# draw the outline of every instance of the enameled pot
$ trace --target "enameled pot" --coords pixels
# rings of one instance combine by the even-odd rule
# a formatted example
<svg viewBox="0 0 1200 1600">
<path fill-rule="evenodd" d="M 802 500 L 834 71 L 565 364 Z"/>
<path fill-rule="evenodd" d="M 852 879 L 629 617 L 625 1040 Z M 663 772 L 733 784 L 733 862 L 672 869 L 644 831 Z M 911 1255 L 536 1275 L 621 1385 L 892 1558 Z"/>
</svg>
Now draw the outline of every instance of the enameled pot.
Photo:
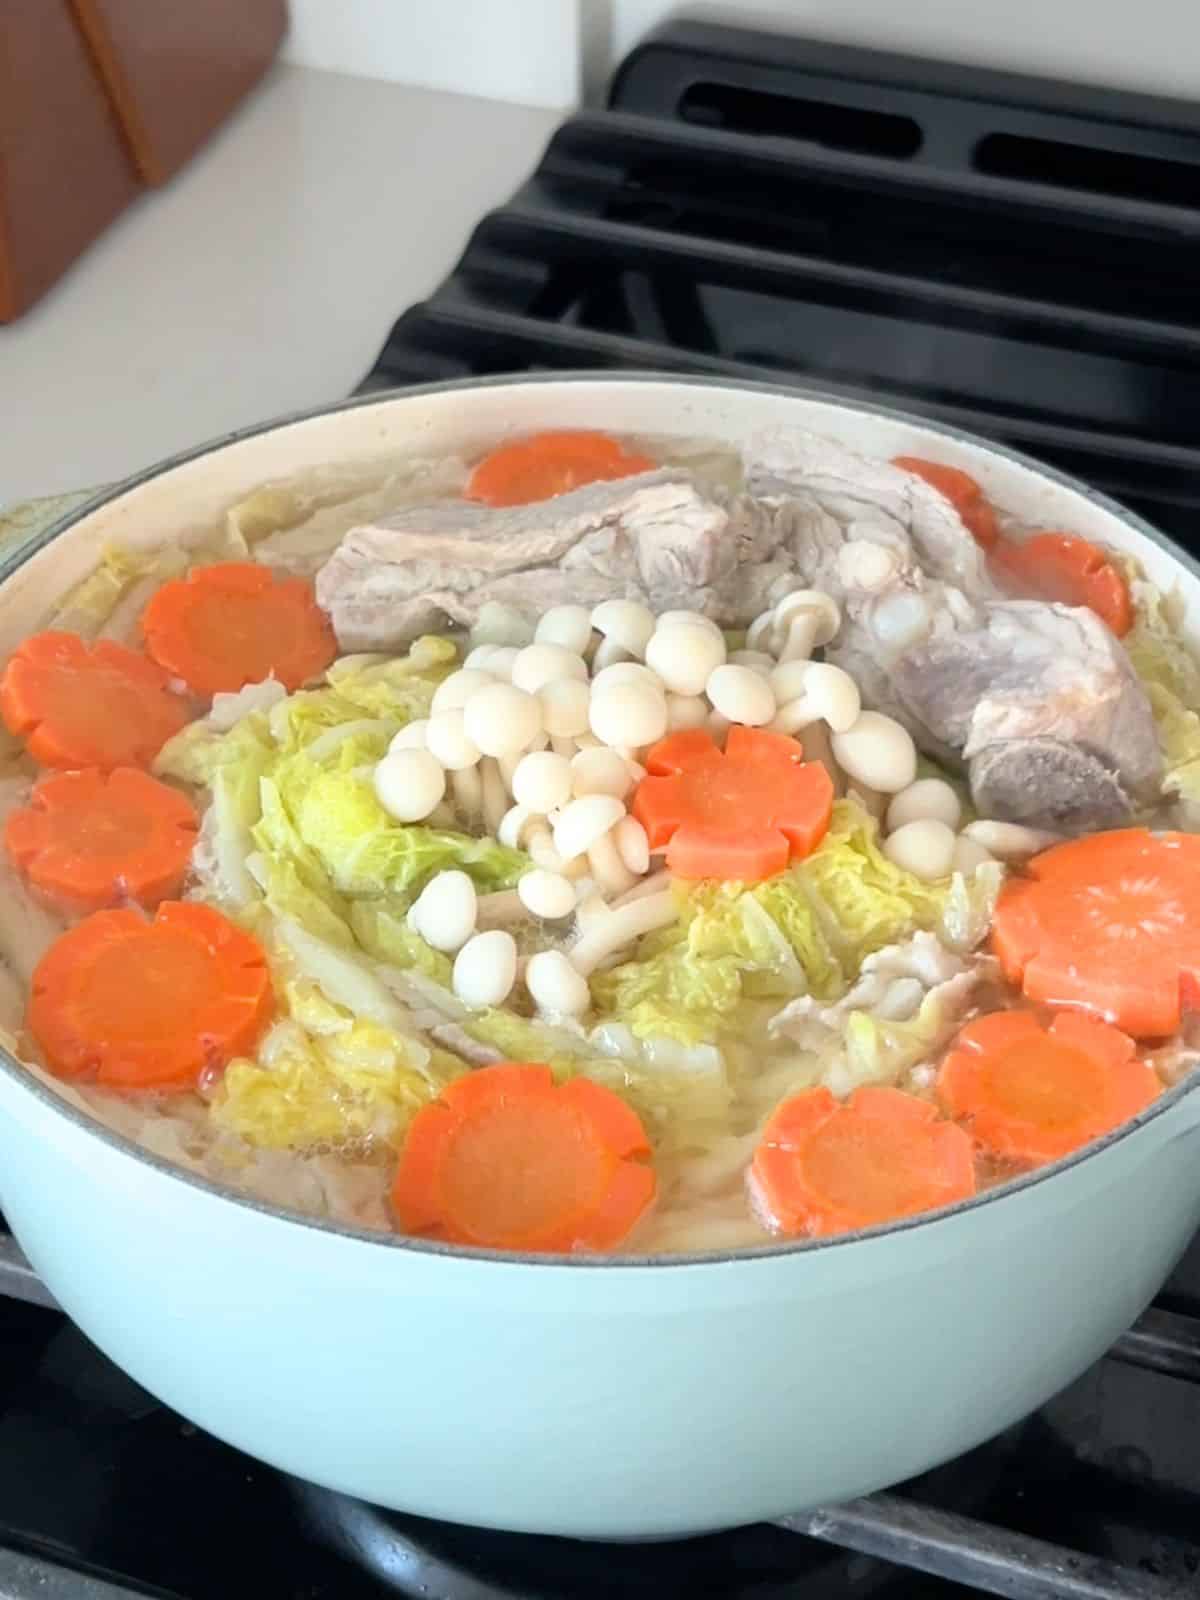
<svg viewBox="0 0 1200 1600">
<path fill-rule="evenodd" d="M 69 1314 L 116 1363 L 191 1421 L 276 1467 L 359 1497 L 425 1516 L 523 1531 L 606 1538 L 678 1535 L 747 1523 L 873 1491 L 963 1452 L 1030 1412 L 1092 1363 L 1155 1295 L 1200 1223 L 1200 1094 L 1181 1084 L 1132 1123 L 1065 1163 L 941 1213 L 844 1239 L 673 1259 L 504 1258 L 341 1229 L 260 1206 L 180 1172 L 94 1124 L 6 1056 L 0 1063 L 0 1203 L 21 1246 Z M 174 460 L 87 505 L 0 567 L 0 654 L 6 654 L 111 541 L 141 545 L 206 524 L 262 480 L 325 463 L 479 450 L 499 438 L 551 426 L 740 440 L 764 425 L 796 423 L 880 457 L 911 452 L 965 467 L 1004 508 L 1033 523 L 1070 529 L 1135 555 L 1158 586 L 1182 593 L 1193 645 L 1200 639 L 1200 575 L 1189 559 L 1120 507 L 1016 455 L 889 411 L 852 408 L 816 395 L 720 382 L 576 375 L 443 386 L 365 400 L 232 437 Z"/>
</svg>

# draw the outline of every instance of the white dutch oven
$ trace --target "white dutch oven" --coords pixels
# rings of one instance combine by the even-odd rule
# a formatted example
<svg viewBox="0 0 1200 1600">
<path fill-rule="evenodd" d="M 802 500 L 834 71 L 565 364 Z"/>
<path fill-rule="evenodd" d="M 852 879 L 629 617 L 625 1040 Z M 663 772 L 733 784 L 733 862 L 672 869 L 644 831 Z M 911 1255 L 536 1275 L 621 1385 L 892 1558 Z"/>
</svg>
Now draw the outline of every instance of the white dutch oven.
<svg viewBox="0 0 1200 1600">
<path fill-rule="evenodd" d="M 1030 1412 L 1094 1361 L 1154 1296 L 1200 1223 L 1200 1095 L 1180 1085 L 1130 1125 L 1062 1165 L 939 1214 L 840 1240 L 667 1260 L 501 1258 L 330 1227 L 242 1200 L 177 1171 L 90 1123 L 6 1057 L 0 1065 L 0 1202 L 22 1247 L 66 1310 L 112 1359 L 187 1418 L 269 1463 L 356 1496 L 426 1516 L 524 1531 L 596 1537 L 681 1535 L 764 1519 L 875 1490 L 963 1452 Z M 106 542 L 141 545 L 208 522 L 261 480 L 321 464 L 409 454 L 472 453 L 502 437 L 549 426 L 714 436 L 736 444 L 760 426 L 791 423 L 821 431 L 869 454 L 919 453 L 967 468 L 1001 506 L 1034 523 L 1066 528 L 1133 553 L 1158 585 L 1184 593 L 1193 640 L 1200 635 L 1198 570 L 1130 514 L 1021 458 L 905 417 L 776 389 L 647 378 L 554 377 L 443 387 L 361 402 L 232 438 L 175 460 L 76 513 L 0 571 L 0 653 L 7 654 L 52 599 L 85 574 Z"/>
</svg>

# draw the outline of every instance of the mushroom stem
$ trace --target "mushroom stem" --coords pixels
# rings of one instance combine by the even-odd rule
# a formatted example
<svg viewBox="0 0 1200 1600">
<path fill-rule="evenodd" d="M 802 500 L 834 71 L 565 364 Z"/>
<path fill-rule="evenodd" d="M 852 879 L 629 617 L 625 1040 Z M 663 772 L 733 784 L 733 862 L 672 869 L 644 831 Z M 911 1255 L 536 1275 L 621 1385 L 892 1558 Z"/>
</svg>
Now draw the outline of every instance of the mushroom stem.
<svg viewBox="0 0 1200 1600">
<path fill-rule="evenodd" d="M 669 888 L 672 880 L 671 874 L 665 869 L 661 869 L 638 882 L 624 894 L 612 902 L 610 909 L 616 911 L 636 901 Z"/>
<path fill-rule="evenodd" d="M 823 720 L 817 720 L 805 725 L 803 738 L 801 742 L 805 760 L 809 762 L 818 762 L 825 767 L 833 784 L 835 797 L 839 798 L 844 794 L 846 786 L 845 776 L 833 755 L 829 728 Z"/>
<path fill-rule="evenodd" d="M 821 620 L 814 612 L 802 612 L 793 618 L 788 627 L 787 636 L 778 657 L 780 662 L 807 659 L 811 657 Z"/>
<path fill-rule="evenodd" d="M 636 939 L 676 920 L 678 911 L 673 894 L 668 890 L 655 895 L 649 895 L 610 912 L 607 919 L 584 933 L 569 953 L 569 958 L 576 969 L 586 977 L 605 959 Z"/>
<path fill-rule="evenodd" d="M 477 765 L 452 771 L 449 775 L 450 785 L 454 798 L 455 808 L 465 820 L 472 821 L 477 819 L 482 809 L 483 792 L 481 776 Z"/>
<path fill-rule="evenodd" d="M 493 928 L 528 919 L 530 914 L 515 890 L 505 890 L 481 896 L 477 900 L 476 929 Z"/>
<path fill-rule="evenodd" d="M 485 757 L 480 764 L 480 772 L 482 791 L 482 809 L 488 832 L 495 834 L 508 809 L 509 799 L 497 758 Z"/>
<path fill-rule="evenodd" d="M 627 869 L 621 858 L 610 830 L 595 841 L 587 852 L 587 856 L 592 876 L 602 891 L 614 895 L 621 895 L 628 891 L 638 879 Z"/>
</svg>

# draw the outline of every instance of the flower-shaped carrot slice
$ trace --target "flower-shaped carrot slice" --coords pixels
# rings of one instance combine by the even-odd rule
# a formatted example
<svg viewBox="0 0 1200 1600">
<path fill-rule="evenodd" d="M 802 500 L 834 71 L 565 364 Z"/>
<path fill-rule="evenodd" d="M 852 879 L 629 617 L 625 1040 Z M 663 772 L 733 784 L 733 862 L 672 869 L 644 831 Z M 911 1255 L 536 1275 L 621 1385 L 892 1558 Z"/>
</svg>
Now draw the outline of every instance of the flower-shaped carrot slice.
<svg viewBox="0 0 1200 1600">
<path fill-rule="evenodd" d="M 965 1122 L 982 1148 L 1004 1159 L 1035 1165 L 1058 1159 L 1132 1117 L 1155 1098 L 1161 1086 L 1152 1068 L 1136 1058 L 1133 1040 L 1115 1028 L 1079 1014 L 1061 1013 L 1046 1030 L 1029 1012 L 1001 1012 L 978 1018 L 962 1029 L 939 1071 L 937 1094 L 946 1114 Z"/>
<path fill-rule="evenodd" d="M 392 1200 L 398 1225 L 406 1232 L 444 1241 L 517 1251 L 560 1252 L 615 1249 L 653 1201 L 655 1184 L 646 1135 L 635 1113 L 610 1091 L 581 1076 L 558 1087 L 545 1065 L 509 1062 L 478 1069 L 446 1086 L 439 1101 L 420 1109 L 410 1125 L 393 1185 Z"/>
<path fill-rule="evenodd" d="M 801 743 L 784 735 L 736 725 L 730 729 L 723 752 L 704 729 L 692 729 L 670 735 L 647 752 L 647 776 L 639 785 L 631 809 L 646 830 L 651 850 L 666 848 L 666 862 L 672 874 L 689 879 L 709 877 L 756 883 L 783 870 L 791 858 L 807 856 L 827 832 L 833 801 L 832 783 L 822 763 L 804 764 Z"/>
<path fill-rule="evenodd" d="M 296 690 L 331 664 L 337 645 L 328 618 L 315 602 L 312 584 L 300 578 L 278 580 L 264 567 L 252 562 L 218 564 L 193 571 L 186 579 L 171 580 L 154 593 L 142 616 L 142 628 L 148 653 L 164 668 L 199 694 L 210 696 L 275 676 L 288 690 Z"/>
<path fill-rule="evenodd" d="M 620 441 L 602 433 L 582 431 L 542 432 L 496 449 L 477 463 L 464 492 L 465 497 L 494 506 L 526 504 L 551 498 L 595 481 L 610 480 L 653 470 L 657 464 L 645 456 L 626 452 Z"/>
<path fill-rule="evenodd" d="M 901 456 L 893 459 L 892 464 L 920 477 L 952 503 L 964 524 L 982 548 L 989 551 L 999 539 L 999 529 L 995 515 L 978 482 L 963 470 L 917 457 Z"/>
<path fill-rule="evenodd" d="M 165 742 L 187 723 L 190 712 L 184 700 L 170 691 L 168 675 L 145 655 L 106 639 L 89 648 L 77 634 L 49 631 L 26 638 L 9 661 L 0 680 L 0 712 L 8 729 L 24 739 L 30 755 L 42 765 L 57 768 L 97 768 L 106 772 L 120 766 L 148 766 Z"/>
<path fill-rule="evenodd" d="M 821 1236 L 864 1228 L 946 1205 L 973 1195 L 976 1187 L 973 1145 L 960 1128 L 940 1119 L 934 1105 L 890 1087 L 860 1087 L 841 1105 L 825 1087 L 806 1091 L 782 1102 L 766 1125 L 746 1179 L 752 1204 L 767 1226 L 781 1233 Z"/>
<path fill-rule="evenodd" d="M 203 1075 L 252 1049 L 273 1008 L 266 957 L 256 941 L 212 908 L 199 903 L 163 902 L 152 922 L 135 910 L 98 911 L 59 937 L 34 969 L 27 1023 L 52 1072 L 66 1079 L 90 1078 L 107 1087 L 126 1091 L 193 1088 Z"/>
<path fill-rule="evenodd" d="M 1001 584 L 1018 596 L 1058 602 L 1069 606 L 1090 608 L 1120 638 L 1132 627 L 1133 613 L 1128 585 L 1123 575 L 1101 549 L 1081 537 L 1059 532 L 1043 532 L 1022 541 L 1005 540 L 997 543 L 991 551 L 992 570 Z"/>
<path fill-rule="evenodd" d="M 1030 999 L 1055 1008 L 1085 1010 L 1138 1038 L 1170 1035 L 1179 1028 L 1182 1006 L 1200 1004 L 1200 836 L 1134 828 L 1093 835 L 1054 847 L 1031 860 L 1027 878 L 1009 882 L 1002 891 L 993 920 L 992 944 L 1010 981 L 1019 982 Z"/>
<path fill-rule="evenodd" d="M 138 769 L 120 768 L 107 775 L 95 770 L 55 774 L 40 781 L 29 805 L 11 813 L 4 832 L 7 851 L 36 888 L 66 906 L 93 911 L 129 899 L 149 906 L 181 887 L 199 826 L 195 810 L 181 794 Z"/>
</svg>

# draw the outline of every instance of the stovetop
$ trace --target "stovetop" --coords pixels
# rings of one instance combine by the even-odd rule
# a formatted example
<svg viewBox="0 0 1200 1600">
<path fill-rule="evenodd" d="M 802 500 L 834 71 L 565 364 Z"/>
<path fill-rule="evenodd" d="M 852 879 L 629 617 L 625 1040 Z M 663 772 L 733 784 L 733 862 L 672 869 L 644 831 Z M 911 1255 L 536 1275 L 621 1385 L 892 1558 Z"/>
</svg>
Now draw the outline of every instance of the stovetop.
<svg viewBox="0 0 1200 1600">
<path fill-rule="evenodd" d="M 675 23 L 650 36 L 615 75 L 609 108 L 569 118 L 525 187 L 480 222 L 455 270 L 429 300 L 401 315 L 362 390 L 506 371 L 652 368 L 787 381 L 903 407 L 1011 443 L 1106 488 L 1195 550 L 1200 507 L 1200 108 L 691 23 Z M 702 1539 L 647 1545 L 590 1544 L 485 1532 L 380 1511 L 266 1469 L 189 1425 L 119 1372 L 60 1314 L 11 1241 L 0 1233 L 0 1600 L 221 1600 L 246 1594 L 281 1600 L 361 1600 L 398 1593 L 433 1600 L 581 1600 L 614 1595 L 660 1600 L 948 1600 L 986 1592 L 1016 1600 L 1178 1600 L 1200 1594 L 1200 1239 L 1158 1301 L 1100 1364 L 1025 1423 L 965 1458 L 884 1495 Z"/>
</svg>

